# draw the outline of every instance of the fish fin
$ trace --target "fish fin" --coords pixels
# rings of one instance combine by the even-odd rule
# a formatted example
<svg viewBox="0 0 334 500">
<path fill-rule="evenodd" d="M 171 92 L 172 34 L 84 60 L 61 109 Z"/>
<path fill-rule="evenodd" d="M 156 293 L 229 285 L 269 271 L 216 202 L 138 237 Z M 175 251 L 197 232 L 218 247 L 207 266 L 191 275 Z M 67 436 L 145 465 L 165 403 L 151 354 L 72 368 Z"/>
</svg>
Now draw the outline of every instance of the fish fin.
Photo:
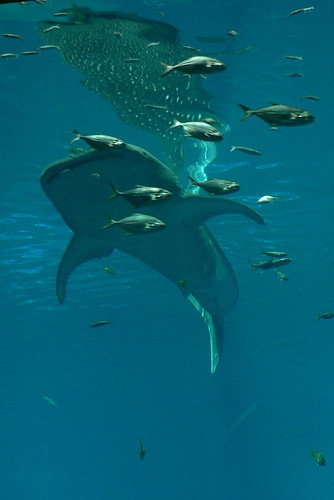
<svg viewBox="0 0 334 500">
<path fill-rule="evenodd" d="M 221 198 L 195 195 L 190 194 L 183 200 L 184 206 L 183 215 L 185 218 L 185 224 L 187 221 L 196 222 L 198 224 L 202 224 L 207 220 L 218 215 L 225 214 L 239 214 L 244 215 L 252 219 L 259 224 L 265 225 L 264 220 L 260 214 L 254 210 L 238 202 Z"/>
<path fill-rule="evenodd" d="M 104 257 L 109 255 L 113 252 L 114 248 L 110 246 L 110 243 L 106 243 L 95 239 L 75 234 L 72 238 L 63 256 L 58 268 L 56 285 L 57 291 L 57 296 L 60 303 L 65 302 L 66 292 L 66 287 L 68 279 L 72 272 L 83 263 L 89 260 L 96 258 Z"/>
<path fill-rule="evenodd" d="M 160 62 L 160 63 L 165 69 L 161 75 L 160 73 L 160 77 L 163 77 L 170 73 L 174 68 L 175 67 L 164 62 Z"/>
<path fill-rule="evenodd" d="M 170 126 L 169 129 L 177 127 L 182 126 L 182 123 L 178 120 L 175 118 L 173 118 L 173 125 Z"/>
<path fill-rule="evenodd" d="M 241 104 L 238 104 L 239 107 L 245 111 L 245 112 L 244 116 L 239 120 L 242 121 L 243 121 L 247 119 L 251 114 L 251 109 Z"/>
<path fill-rule="evenodd" d="M 109 181 L 109 184 L 111 188 L 113 191 L 113 192 L 109 197 L 110 201 L 111 200 L 117 197 L 122 194 L 121 192 L 117 190 L 115 186 L 111 183 Z"/>
<path fill-rule="evenodd" d="M 70 145 L 71 144 L 76 141 L 80 140 L 81 135 L 79 133 L 76 129 L 73 129 L 72 131 L 75 135 L 75 137 L 70 141 Z"/>
<path fill-rule="evenodd" d="M 216 371 L 221 355 L 222 347 L 223 325 L 223 319 L 220 320 L 212 315 L 206 310 L 205 310 L 196 298 L 190 293 L 187 297 L 192 304 L 199 312 L 208 326 L 210 341 L 211 370 L 211 374 Z"/>
</svg>

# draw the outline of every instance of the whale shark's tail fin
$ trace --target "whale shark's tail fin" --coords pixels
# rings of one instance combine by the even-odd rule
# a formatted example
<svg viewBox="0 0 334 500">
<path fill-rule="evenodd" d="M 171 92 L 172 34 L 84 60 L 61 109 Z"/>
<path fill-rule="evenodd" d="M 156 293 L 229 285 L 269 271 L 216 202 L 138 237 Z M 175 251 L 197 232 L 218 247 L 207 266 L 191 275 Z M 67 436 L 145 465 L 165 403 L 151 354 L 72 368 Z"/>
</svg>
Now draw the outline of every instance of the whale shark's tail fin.
<svg viewBox="0 0 334 500">
<path fill-rule="evenodd" d="M 190 293 L 187 297 L 188 299 L 194 306 L 199 312 L 208 326 L 210 341 L 211 367 L 211 373 L 215 372 L 217 367 L 220 360 L 222 348 L 223 326 L 223 319 L 221 319 L 214 317 L 205 309 L 201 305 L 197 299 Z"/>
</svg>

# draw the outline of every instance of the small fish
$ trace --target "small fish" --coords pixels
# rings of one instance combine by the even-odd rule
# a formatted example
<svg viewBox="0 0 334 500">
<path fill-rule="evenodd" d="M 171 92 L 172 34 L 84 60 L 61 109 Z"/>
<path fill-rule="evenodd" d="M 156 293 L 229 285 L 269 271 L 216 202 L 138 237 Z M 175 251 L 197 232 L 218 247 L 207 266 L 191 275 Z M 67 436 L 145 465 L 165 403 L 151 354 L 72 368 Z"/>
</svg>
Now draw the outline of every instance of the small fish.
<svg viewBox="0 0 334 500">
<path fill-rule="evenodd" d="M 139 455 L 142 461 L 143 459 L 144 461 L 144 459 L 146 452 L 144 448 L 142 440 L 140 440 L 139 447 Z"/>
<path fill-rule="evenodd" d="M 15 53 L 4 53 L 0 55 L 0 58 L 18 58 L 19 56 L 19 54 Z"/>
<path fill-rule="evenodd" d="M 180 287 L 186 291 L 189 291 L 189 287 L 187 281 L 183 279 L 180 279 L 179 282 L 178 281 Z"/>
<path fill-rule="evenodd" d="M 200 49 L 192 46 L 184 45 L 183 46 L 184 49 L 194 51 L 199 52 L 202 50 Z"/>
<path fill-rule="evenodd" d="M 77 130 L 73 129 L 75 136 L 70 142 L 71 143 L 81 139 L 85 141 L 88 145 L 95 149 L 107 149 L 109 148 L 123 146 L 125 143 L 121 140 L 117 138 L 110 136 L 102 134 L 88 135 L 81 135 Z"/>
<path fill-rule="evenodd" d="M 301 96 L 301 99 L 306 99 L 314 101 L 319 101 L 320 99 L 321 98 L 315 95 L 303 95 L 305 96 Z"/>
<path fill-rule="evenodd" d="M 297 14 L 302 13 L 310 12 L 311 11 L 316 7 L 312 6 L 311 7 L 301 8 L 294 10 L 287 14 L 287 17 L 290 17 Z"/>
<path fill-rule="evenodd" d="M 288 281 L 289 279 L 289 277 L 285 274 L 280 271 L 277 271 L 276 269 L 275 273 L 280 280 L 283 281 Z"/>
<path fill-rule="evenodd" d="M 334 312 L 324 312 L 321 314 L 319 314 L 317 318 L 318 320 L 323 319 L 330 319 L 334 317 Z"/>
<path fill-rule="evenodd" d="M 167 109 L 167 106 L 164 106 L 152 104 L 144 104 L 144 108 L 145 107 L 153 109 Z"/>
<path fill-rule="evenodd" d="M 305 75 L 301 73 L 287 73 L 283 75 L 285 76 L 283 77 L 302 77 Z"/>
<path fill-rule="evenodd" d="M 118 190 L 110 183 L 113 193 L 108 199 L 113 199 L 119 196 L 123 197 L 126 201 L 130 202 L 133 206 L 137 208 L 143 205 L 163 201 L 168 199 L 172 196 L 172 192 L 162 188 L 156 187 L 152 187 L 137 185 L 136 188 L 122 192 Z"/>
<path fill-rule="evenodd" d="M 259 151 L 248 147 L 242 146 L 232 146 L 229 152 L 238 151 L 252 155 L 258 156 L 262 155 L 262 152 Z"/>
<path fill-rule="evenodd" d="M 226 69 L 226 65 L 221 61 L 217 59 L 211 57 L 205 56 L 194 56 L 174 65 L 170 65 L 166 63 L 162 62 L 161 63 L 165 68 L 164 72 L 159 76 L 163 77 L 175 70 L 181 71 L 185 74 L 189 75 L 196 74 L 208 74 L 222 71 Z"/>
<path fill-rule="evenodd" d="M 243 121 L 254 114 L 269 124 L 272 128 L 276 128 L 279 126 L 295 126 L 308 124 L 313 122 L 314 118 L 310 112 L 293 106 L 274 103 L 268 106 L 254 110 L 240 104 L 238 105 L 246 112 L 240 121 Z"/>
<path fill-rule="evenodd" d="M 38 51 L 30 50 L 28 51 L 24 51 L 20 54 L 22 55 L 25 56 L 32 55 L 36 55 L 40 53 Z"/>
<path fill-rule="evenodd" d="M 203 121 L 193 122 L 181 122 L 175 119 L 174 118 L 174 124 L 170 128 L 182 127 L 185 133 L 185 135 L 190 137 L 204 141 L 208 141 L 213 142 L 222 141 L 223 137 L 219 130 L 208 123 Z"/>
<path fill-rule="evenodd" d="M 261 197 L 257 200 L 258 205 L 259 204 L 261 204 L 274 203 L 272 202 L 279 199 L 279 197 L 269 195 L 265 195 Z"/>
<path fill-rule="evenodd" d="M 272 268 L 274 268 L 274 269 L 283 265 L 289 264 L 293 260 L 290 258 L 285 257 L 283 258 L 276 258 L 270 259 L 266 261 L 262 261 L 257 263 L 254 263 L 249 260 L 253 272 L 257 270 L 258 269 L 264 270 Z"/>
<path fill-rule="evenodd" d="M 317 465 L 321 466 L 325 466 L 325 458 L 322 452 L 318 451 L 313 451 L 311 448 L 310 450 L 310 458 L 314 458 L 317 464 Z"/>
<path fill-rule="evenodd" d="M 286 257 L 288 255 L 287 252 L 281 251 L 262 250 L 261 250 L 261 253 L 268 256 L 273 257 Z"/>
<path fill-rule="evenodd" d="M 2 36 L 9 38 L 18 39 L 23 40 L 25 38 L 22 36 L 17 34 L 11 33 L 2 33 Z"/>
<path fill-rule="evenodd" d="M 240 185 L 233 181 L 216 178 L 211 178 L 205 181 L 197 181 L 189 176 L 192 183 L 192 187 L 197 186 L 207 192 L 211 195 L 223 195 L 238 191 L 240 189 Z"/>
<path fill-rule="evenodd" d="M 55 401 L 50 398 L 46 396 L 43 396 L 43 398 L 48 404 L 56 409 L 59 409 L 58 406 Z"/>
<path fill-rule="evenodd" d="M 102 321 L 95 322 L 90 324 L 89 326 L 93 328 L 103 326 L 109 324 L 111 324 L 111 321 L 105 320 L 100 320 Z"/>
<path fill-rule="evenodd" d="M 143 60 L 140 58 L 128 58 L 123 60 L 125 61 L 123 62 L 138 62 Z"/>
<path fill-rule="evenodd" d="M 159 42 L 153 42 L 149 43 L 146 47 L 147 48 L 153 47 L 158 45 L 161 43 Z"/>
<path fill-rule="evenodd" d="M 295 60 L 299 60 L 302 61 L 303 59 L 303 57 L 299 56 L 289 55 L 285 55 L 287 56 L 283 56 L 287 59 Z"/>
<path fill-rule="evenodd" d="M 71 14 L 67 12 L 57 12 L 59 13 L 54 13 L 53 16 L 58 16 L 56 17 L 64 16 L 68 16 Z"/>
<path fill-rule="evenodd" d="M 230 37 L 235 38 L 239 36 L 239 33 L 237 31 L 233 30 L 229 30 L 227 33 Z"/>
<path fill-rule="evenodd" d="M 125 233 L 128 235 L 132 235 L 144 233 L 155 232 L 165 228 L 166 226 L 162 221 L 155 217 L 143 214 L 137 213 L 133 213 L 133 214 L 117 221 L 112 219 L 109 221 L 110 222 L 101 228 L 104 229 L 108 229 L 117 225 L 128 232 Z"/>
<path fill-rule="evenodd" d="M 104 266 L 103 269 L 105 271 L 109 274 L 113 275 L 114 273 L 115 275 L 115 271 L 111 268 L 107 266 Z"/>
<path fill-rule="evenodd" d="M 43 33 L 46 33 L 51 31 L 55 29 L 60 29 L 60 26 L 58 25 L 54 25 L 50 27 L 43 30 Z"/>
<path fill-rule="evenodd" d="M 115 32 L 117 31 L 113 32 L 113 35 L 118 38 L 121 39 L 122 39 L 123 35 L 121 32 Z"/>
<path fill-rule="evenodd" d="M 38 48 L 40 50 L 52 49 L 56 49 L 60 50 L 59 47 L 60 46 L 54 45 L 43 45 Z"/>
</svg>

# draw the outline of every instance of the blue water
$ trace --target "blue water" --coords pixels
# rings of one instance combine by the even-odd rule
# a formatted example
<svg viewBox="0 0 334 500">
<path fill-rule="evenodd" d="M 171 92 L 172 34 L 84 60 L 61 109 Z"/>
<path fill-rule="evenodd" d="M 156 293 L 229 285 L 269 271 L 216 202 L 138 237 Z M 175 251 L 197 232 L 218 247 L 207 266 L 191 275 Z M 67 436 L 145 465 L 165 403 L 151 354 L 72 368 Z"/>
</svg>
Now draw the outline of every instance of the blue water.
<svg viewBox="0 0 334 500">
<path fill-rule="evenodd" d="M 81 86 L 82 75 L 64 64 L 56 50 L 20 59 L 0 59 L 1 159 L 1 328 L 0 499 L 5 500 L 219 500 L 233 498 L 240 500 L 330 500 L 334 486 L 334 320 L 316 320 L 322 311 L 334 311 L 333 292 L 333 68 L 332 1 L 313 1 L 314 11 L 287 18 L 288 12 L 308 5 L 290 0 L 268 1 L 173 1 L 115 2 L 86 0 L 80 4 L 99 10 L 118 10 L 157 19 L 157 10 L 167 14 L 161 19 L 179 28 L 183 44 L 199 46 L 206 53 L 235 50 L 254 45 L 257 49 L 243 54 L 221 54 L 229 69 L 204 81 L 205 88 L 213 94 L 212 107 L 230 127 L 207 174 L 231 178 L 242 186 L 234 198 L 261 212 L 267 224 L 263 228 L 243 218 L 218 217 L 207 223 L 234 267 L 240 288 L 240 301 L 226 320 L 223 359 L 215 375 L 210 375 L 209 344 L 206 326 L 191 304 L 184 300 L 175 286 L 142 264 L 121 253 L 82 265 L 71 277 L 66 305 L 57 304 L 54 275 L 71 233 L 40 188 L 39 174 L 50 163 L 67 156 L 72 127 L 85 131 L 110 133 L 162 156 L 155 138 L 118 120 L 110 104 Z M 46 4 L 0 5 L 1 32 L 21 33 L 26 40 L 0 39 L 0 53 L 34 49 L 42 44 L 34 25 L 65 7 L 63 2 L 51 0 Z M 313 113 L 316 121 L 309 126 L 272 130 L 255 116 L 242 123 L 239 102 L 255 109 L 272 102 L 302 106 Z M 262 261 L 261 249 L 286 250 L 294 261 L 283 269 L 290 281 L 280 281 L 272 270 L 253 273 L 247 260 Z M 239 39 L 222 44 L 199 42 L 195 36 L 224 36 L 230 28 L 239 31 Z M 233 144 L 248 146 L 263 151 L 261 158 L 228 151 Z M 319 467 L 309 456 L 310 447 L 325 454 L 326 467 Z M 256 200 L 267 193 L 280 197 L 274 204 L 258 206 Z M 93 330 L 89 324 L 104 319 L 113 323 Z M 299 99 L 303 94 L 317 94 L 321 99 L 316 102 Z M 304 78 L 285 78 L 284 73 L 303 72 Z M 303 62 L 284 59 L 287 54 L 303 56 Z M 140 439 L 147 453 L 143 461 L 139 456 Z M 114 268 L 116 275 L 105 274 L 104 265 Z"/>
</svg>

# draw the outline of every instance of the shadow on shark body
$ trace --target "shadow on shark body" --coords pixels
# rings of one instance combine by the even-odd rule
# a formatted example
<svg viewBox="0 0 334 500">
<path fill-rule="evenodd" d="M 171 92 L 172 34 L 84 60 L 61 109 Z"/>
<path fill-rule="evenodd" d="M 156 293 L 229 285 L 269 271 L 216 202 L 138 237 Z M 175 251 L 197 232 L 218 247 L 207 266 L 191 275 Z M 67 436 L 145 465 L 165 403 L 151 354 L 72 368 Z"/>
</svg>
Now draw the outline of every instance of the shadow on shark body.
<svg viewBox="0 0 334 500">
<path fill-rule="evenodd" d="M 222 214 L 243 214 L 259 224 L 264 224 L 262 217 L 256 212 L 242 204 L 217 197 L 207 197 L 185 193 L 173 173 L 162 163 L 143 149 L 132 145 L 127 145 L 110 149 L 86 153 L 76 158 L 62 160 L 50 165 L 41 173 L 41 186 L 74 234 L 62 258 L 57 275 L 57 295 L 61 304 L 65 300 L 67 280 L 73 271 L 83 263 L 92 259 L 109 256 L 115 248 L 140 260 L 173 282 L 201 314 L 209 329 L 211 356 L 211 371 L 215 372 L 221 355 L 224 317 L 234 306 L 238 297 L 238 285 L 232 268 L 214 237 L 204 224 L 207 219 Z M 138 184 L 163 188 L 172 192 L 173 196 L 168 200 L 136 208 L 136 212 L 155 216 L 166 224 L 166 228 L 158 232 L 129 236 L 119 227 L 101 229 L 107 223 L 107 216 L 117 220 L 130 215 L 133 211 L 131 205 L 121 197 L 110 199 L 111 192 L 110 183 L 122 191 L 131 189 Z"/>
</svg>

